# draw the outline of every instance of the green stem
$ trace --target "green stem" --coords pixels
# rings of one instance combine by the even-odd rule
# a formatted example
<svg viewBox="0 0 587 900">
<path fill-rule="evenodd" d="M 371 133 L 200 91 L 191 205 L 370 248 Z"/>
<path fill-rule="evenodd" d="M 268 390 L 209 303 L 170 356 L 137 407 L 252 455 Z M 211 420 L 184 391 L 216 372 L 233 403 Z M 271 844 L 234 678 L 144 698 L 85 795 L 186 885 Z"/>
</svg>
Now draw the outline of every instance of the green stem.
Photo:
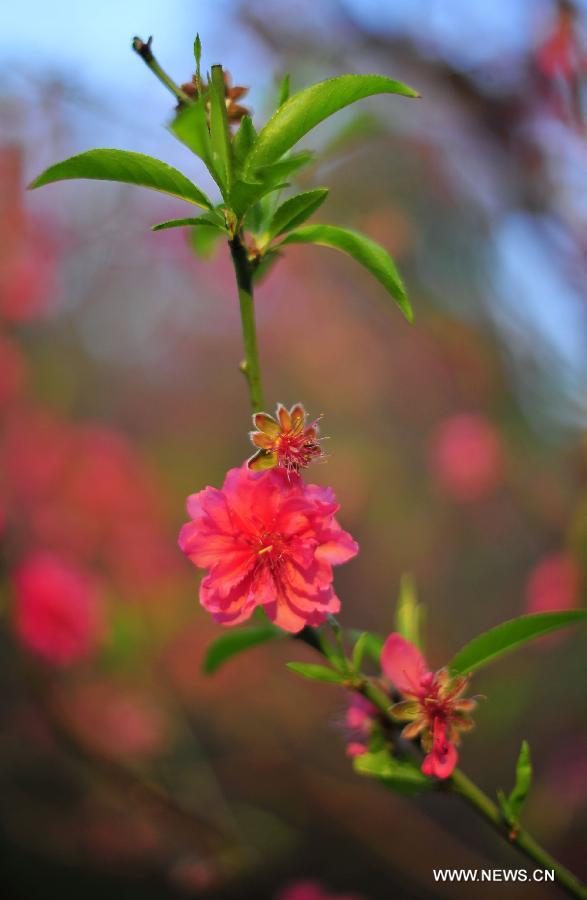
<svg viewBox="0 0 587 900">
<path fill-rule="evenodd" d="M 511 829 L 504 820 L 497 805 L 459 769 L 455 769 L 446 785 L 477 811 L 500 835 L 541 868 L 554 871 L 557 884 L 572 897 L 587 900 L 587 890 L 573 874 L 560 864 L 523 829 Z M 242 367 L 248 382 L 252 412 L 260 411 L 262 407 L 262 392 L 255 323 L 252 281 L 252 267 L 241 239 L 237 234 L 229 243 L 238 287 L 245 354 L 245 360 Z M 388 721 L 397 726 L 389 711 L 391 703 L 390 698 L 373 680 L 359 676 L 350 682 L 348 687 L 366 697 Z M 325 652 L 318 633 L 312 627 L 307 627 L 295 636 L 325 656 Z M 344 651 L 341 629 L 336 619 L 331 616 L 330 623 L 339 647 Z"/>
<path fill-rule="evenodd" d="M 455 769 L 451 777 L 451 785 L 455 793 L 462 797 L 488 821 L 496 831 L 541 868 L 554 871 L 555 875 L 555 883 L 570 896 L 584 900 L 587 896 L 587 888 L 567 869 L 553 858 L 545 849 L 541 847 L 529 833 L 521 828 L 510 829 L 504 820 L 497 805 L 473 782 L 460 769 Z"/>
<path fill-rule="evenodd" d="M 501 836 L 542 869 L 554 871 L 556 884 L 570 896 L 583 900 L 587 900 L 587 888 L 567 869 L 553 858 L 528 832 L 521 828 L 511 829 L 502 816 L 498 807 L 470 778 L 457 768 L 446 783 L 448 788 L 461 797 L 481 815 Z M 393 726 L 398 727 L 389 712 L 391 704 L 389 696 L 378 686 L 374 680 L 359 676 L 348 687 L 366 697 Z M 314 639 L 314 630 L 306 627 L 297 637 L 324 655 L 319 641 Z"/>
<path fill-rule="evenodd" d="M 170 77 L 160 66 L 154 56 L 151 49 L 152 39 L 152 35 L 146 43 L 137 37 L 133 37 L 132 47 L 135 52 L 141 57 L 149 68 L 166 88 L 172 93 L 179 102 L 190 105 L 193 101 Z"/>
<path fill-rule="evenodd" d="M 263 407 L 263 400 L 256 331 L 252 280 L 253 274 L 253 268 L 247 256 L 246 249 L 239 236 L 235 236 L 229 243 L 237 284 L 240 308 L 245 359 L 241 365 L 241 369 L 245 375 L 248 384 L 251 408 L 253 413 L 261 411 Z"/>
</svg>

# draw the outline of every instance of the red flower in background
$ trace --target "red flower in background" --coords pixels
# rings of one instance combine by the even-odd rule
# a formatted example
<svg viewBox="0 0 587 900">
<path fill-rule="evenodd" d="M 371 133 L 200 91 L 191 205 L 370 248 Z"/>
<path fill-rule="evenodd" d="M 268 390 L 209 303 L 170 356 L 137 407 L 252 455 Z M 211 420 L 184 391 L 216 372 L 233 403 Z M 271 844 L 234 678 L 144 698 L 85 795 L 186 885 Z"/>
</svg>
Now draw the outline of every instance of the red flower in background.
<svg viewBox="0 0 587 900">
<path fill-rule="evenodd" d="M 257 606 L 262 606 L 270 619 L 287 631 L 298 632 L 306 625 L 318 625 L 331 613 L 339 611 L 340 602 L 332 587 L 332 566 L 347 561 L 358 553 L 358 545 L 333 517 L 339 508 L 331 489 L 309 484 L 279 468 L 260 473 L 252 473 L 246 465 L 228 472 L 222 490 L 209 487 L 189 497 L 187 507 L 192 521 L 183 526 L 179 538 L 179 546 L 195 565 L 209 570 L 200 587 L 200 602 L 221 624 L 234 625 L 249 618 Z"/>
<path fill-rule="evenodd" d="M 527 612 L 534 613 L 570 609 L 577 606 L 580 573 L 579 568 L 574 560 L 569 554 L 562 552 L 549 554 L 541 559 L 531 571 L 526 584 L 525 596 Z"/>
<path fill-rule="evenodd" d="M 100 595 L 94 582 L 84 571 L 47 552 L 37 552 L 26 559 L 12 575 L 15 598 L 14 621 L 16 633 L 27 648 L 47 661 L 58 666 L 68 666 L 88 658 L 96 648 L 102 630 Z"/>
<path fill-rule="evenodd" d="M 303 880 L 291 884 L 277 895 L 277 900 L 363 900 L 358 894 L 346 894 L 333 893 L 323 887 L 319 882 L 311 880 Z"/>
<path fill-rule="evenodd" d="M 451 679 L 447 671 L 442 669 L 436 673 L 429 671 L 425 660 L 418 649 L 398 633 L 392 633 L 386 640 L 381 655 L 381 664 L 384 673 L 406 699 L 390 708 L 392 715 L 399 721 L 408 722 L 401 734 L 408 740 L 421 736 L 422 747 L 427 754 L 422 765 L 423 773 L 443 779 L 449 777 L 457 764 L 458 754 L 456 747 L 459 742 L 461 731 L 469 731 L 474 725 L 468 714 L 477 706 L 474 699 L 460 699 L 469 681 L 466 677 Z"/>
<path fill-rule="evenodd" d="M 350 739 L 347 745 L 347 756 L 354 757 L 362 755 L 368 751 L 368 742 L 377 713 L 376 708 L 364 697 L 359 694 L 353 694 L 350 700 L 345 721 Z"/>
<path fill-rule="evenodd" d="M 27 368 L 25 358 L 17 344 L 0 334 L 0 414 L 4 412 L 10 405 L 19 399 L 24 389 L 27 375 Z"/>
<path fill-rule="evenodd" d="M 46 223 L 38 225 L 30 219 L 23 206 L 23 152 L 20 147 L 0 147 L 0 318 L 12 323 L 27 321 L 44 311 L 55 288 L 56 276 L 56 253 L 50 231 Z"/>
<path fill-rule="evenodd" d="M 499 434 L 490 422 L 480 414 L 459 414 L 443 421 L 433 436 L 430 455 L 430 464 L 433 475 L 440 485 L 457 501 L 464 502 L 480 500 L 491 494 L 502 481 L 504 465 L 503 450 Z"/>
</svg>

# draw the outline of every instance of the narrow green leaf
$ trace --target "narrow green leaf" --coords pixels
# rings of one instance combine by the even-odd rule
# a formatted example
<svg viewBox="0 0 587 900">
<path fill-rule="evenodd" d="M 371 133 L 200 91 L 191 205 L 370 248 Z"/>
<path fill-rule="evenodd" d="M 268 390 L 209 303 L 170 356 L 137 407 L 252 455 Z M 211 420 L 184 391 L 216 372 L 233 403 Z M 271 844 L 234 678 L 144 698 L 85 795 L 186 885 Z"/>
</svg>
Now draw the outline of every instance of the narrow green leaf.
<svg viewBox="0 0 587 900">
<path fill-rule="evenodd" d="M 283 634 L 279 628 L 269 625 L 242 627 L 228 631 L 212 642 L 208 648 L 201 668 L 207 675 L 216 671 L 230 659 L 234 656 L 253 647 L 270 640 L 281 638 Z"/>
<path fill-rule="evenodd" d="M 211 80 L 209 84 L 210 110 L 210 133 L 213 159 L 217 170 L 221 174 L 222 185 L 226 193 L 230 190 L 232 179 L 232 153 L 230 131 L 227 114 L 224 76 L 222 65 L 212 65 Z"/>
<path fill-rule="evenodd" d="M 185 227 L 204 226 L 209 228 L 213 228 L 226 233 L 226 230 L 222 223 L 209 219 L 203 216 L 192 218 L 183 218 L 170 220 L 151 226 L 151 230 L 158 231 L 180 227 Z"/>
<path fill-rule="evenodd" d="M 416 764 L 410 761 L 396 759 L 385 749 L 375 752 L 371 752 L 355 757 L 353 761 L 354 770 L 359 774 L 373 777 L 390 789 L 398 793 L 406 795 L 414 795 L 426 790 L 434 789 L 436 786 L 432 779 L 422 773 Z"/>
<path fill-rule="evenodd" d="M 197 257 L 206 260 L 210 259 L 213 255 L 219 243 L 227 234 L 226 229 L 208 228 L 191 228 L 189 232 L 189 243 L 193 251 Z"/>
<path fill-rule="evenodd" d="M 271 182 L 275 184 L 293 176 L 302 168 L 310 163 L 314 160 L 315 154 L 310 151 L 302 151 L 277 162 L 254 169 L 254 178 L 265 183 Z"/>
<path fill-rule="evenodd" d="M 240 125 L 233 138 L 233 152 L 236 166 L 239 171 L 242 164 L 243 164 L 255 141 L 256 137 L 256 132 L 251 117 L 245 114 L 241 120 Z"/>
<path fill-rule="evenodd" d="M 349 633 L 352 638 L 357 641 L 365 635 L 363 647 L 363 655 L 369 656 L 378 666 L 380 663 L 380 657 L 384 642 L 384 638 L 372 632 L 364 632 L 354 629 L 350 629 Z"/>
<path fill-rule="evenodd" d="M 396 631 L 421 650 L 423 650 L 422 631 L 423 606 L 418 603 L 415 584 L 411 576 L 406 574 L 401 578 L 400 593 L 396 613 Z"/>
<path fill-rule="evenodd" d="M 289 74 L 285 74 L 285 75 L 281 82 L 279 90 L 277 107 L 278 109 L 289 99 L 290 93 L 290 78 Z"/>
<path fill-rule="evenodd" d="M 194 42 L 194 56 L 196 64 L 196 71 L 199 77 L 200 71 L 201 55 L 202 53 L 201 40 L 198 32 Z"/>
<path fill-rule="evenodd" d="M 221 188 L 221 179 L 213 160 L 211 140 L 207 120 L 206 108 L 204 100 L 201 96 L 191 104 L 179 110 L 169 127 L 172 134 L 201 159 L 205 164 L 216 184 Z"/>
<path fill-rule="evenodd" d="M 273 238 L 298 226 L 313 214 L 324 202 L 328 194 L 328 188 L 319 188 L 298 194 L 286 200 L 275 210 L 268 229 L 269 237 Z"/>
<path fill-rule="evenodd" d="M 361 670 L 362 665 L 367 646 L 370 636 L 368 632 L 364 632 L 359 635 L 353 648 L 351 660 L 352 669 L 353 673 L 358 674 Z"/>
<path fill-rule="evenodd" d="M 587 610 L 568 610 L 558 612 L 531 614 L 507 621 L 476 637 L 458 652 L 449 665 L 449 668 L 454 675 L 467 674 L 478 669 L 504 654 L 550 632 L 587 620 Z"/>
<path fill-rule="evenodd" d="M 531 788 L 533 772 L 530 754 L 530 749 L 527 742 L 523 740 L 516 766 L 516 779 L 514 787 L 510 793 L 508 803 L 516 819 L 518 819 L 521 810 Z"/>
<path fill-rule="evenodd" d="M 327 667 L 321 665 L 292 662 L 286 664 L 287 668 L 307 679 L 323 682 L 336 683 L 341 683 L 345 680 L 339 673 Z"/>
<path fill-rule="evenodd" d="M 62 180 L 78 179 L 103 180 L 133 184 L 145 187 L 180 198 L 206 209 L 213 209 L 213 204 L 205 194 L 185 176 L 176 169 L 157 159 L 139 153 L 114 149 L 95 149 L 77 155 L 48 168 L 29 185 L 31 189 Z"/>
<path fill-rule="evenodd" d="M 527 742 L 523 740 L 516 766 L 516 778 L 514 787 L 507 798 L 503 790 L 498 789 L 497 794 L 500 807 L 507 823 L 513 827 L 518 824 L 522 809 L 531 787 L 533 774 L 529 746 Z"/>
<path fill-rule="evenodd" d="M 252 168 L 274 162 L 298 142 L 301 138 L 318 124 L 339 110 L 359 100 L 375 94 L 398 94 L 408 97 L 418 97 L 417 93 L 405 85 L 381 75 L 363 75 L 349 74 L 330 79 L 311 86 L 291 96 L 275 113 L 260 132 L 247 164 Z"/>
<path fill-rule="evenodd" d="M 289 233 L 279 246 L 295 243 L 311 243 L 339 250 L 349 255 L 366 268 L 386 289 L 398 305 L 408 322 L 413 322 L 413 313 L 402 280 L 392 259 L 384 248 L 370 239 L 358 232 L 336 226 L 315 224 L 304 226 Z"/>
</svg>

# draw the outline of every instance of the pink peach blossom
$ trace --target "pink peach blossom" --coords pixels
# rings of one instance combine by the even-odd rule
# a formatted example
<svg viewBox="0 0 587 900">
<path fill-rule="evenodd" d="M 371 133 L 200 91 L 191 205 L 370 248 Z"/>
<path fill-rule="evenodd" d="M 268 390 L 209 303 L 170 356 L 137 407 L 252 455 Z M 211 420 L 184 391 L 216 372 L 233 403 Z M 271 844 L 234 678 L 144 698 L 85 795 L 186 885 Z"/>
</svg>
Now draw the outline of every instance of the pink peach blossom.
<svg viewBox="0 0 587 900">
<path fill-rule="evenodd" d="M 481 414 L 462 414 L 450 417 L 441 423 L 433 437 L 430 455 L 430 464 L 433 476 L 444 490 L 453 498 L 459 502 L 470 502 L 480 500 L 490 495 L 502 480 L 504 467 L 503 450 L 499 434 L 491 423 Z"/>
<path fill-rule="evenodd" d="M 48 552 L 38 551 L 28 557 L 13 574 L 15 598 L 15 629 L 18 636 L 29 650 L 56 666 L 67 666 L 83 660 L 90 656 L 96 645 L 101 632 L 100 601 L 97 589 L 93 581 L 84 571 Z"/>
<path fill-rule="evenodd" d="M 474 726 L 469 716 L 476 704 L 473 699 L 460 699 L 468 683 L 468 678 L 451 678 L 445 668 L 433 674 L 428 668 L 427 663 L 418 649 L 398 633 L 392 633 L 387 639 L 382 650 L 381 661 L 383 672 L 405 699 L 391 707 L 391 714 L 397 721 L 408 722 L 401 735 L 409 739 L 421 736 L 422 747 L 427 754 L 422 765 L 423 773 L 442 779 L 449 777 L 454 769 L 458 759 L 457 745 L 460 731 L 468 731 Z"/>
<path fill-rule="evenodd" d="M 354 757 L 362 755 L 368 751 L 368 743 L 374 720 L 377 714 L 376 708 L 365 698 L 359 694 L 352 694 L 346 714 L 345 722 L 350 740 L 348 741 L 346 752 L 348 757 Z"/>
<path fill-rule="evenodd" d="M 179 546 L 195 565 L 208 571 L 200 586 L 200 603 L 223 625 L 235 625 L 249 618 L 257 606 L 262 606 L 269 618 L 285 631 L 298 632 L 306 625 L 318 625 L 330 614 L 339 611 L 340 601 L 334 592 L 332 566 L 345 562 L 357 554 L 359 545 L 342 529 L 334 517 L 339 507 L 331 489 L 305 483 L 298 477 L 279 468 L 252 473 L 245 463 L 241 468 L 228 471 L 222 490 L 209 487 L 188 498 L 187 507 L 192 520 L 181 528 Z"/>
<path fill-rule="evenodd" d="M 580 575 L 579 569 L 574 559 L 568 553 L 556 552 L 544 556 L 530 572 L 526 585 L 525 595 L 527 612 L 535 613 L 575 608 L 577 604 Z"/>
</svg>

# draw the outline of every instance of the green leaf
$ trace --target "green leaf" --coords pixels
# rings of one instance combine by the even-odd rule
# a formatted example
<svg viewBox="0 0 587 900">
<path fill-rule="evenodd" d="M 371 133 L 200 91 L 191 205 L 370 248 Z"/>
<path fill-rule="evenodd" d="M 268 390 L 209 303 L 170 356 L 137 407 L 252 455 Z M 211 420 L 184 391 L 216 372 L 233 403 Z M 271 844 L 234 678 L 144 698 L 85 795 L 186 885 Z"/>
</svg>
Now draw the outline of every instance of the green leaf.
<svg viewBox="0 0 587 900">
<path fill-rule="evenodd" d="M 212 257 L 217 247 L 220 240 L 227 234 L 224 229 L 208 228 L 191 228 L 189 235 L 189 243 L 193 251 L 197 257 L 207 260 Z"/>
<path fill-rule="evenodd" d="M 585 621 L 587 617 L 587 610 L 568 610 L 564 611 L 526 615 L 505 622 L 476 637 L 458 652 L 449 665 L 450 671 L 455 675 L 468 674 L 478 669 L 506 653 L 552 631 Z"/>
<path fill-rule="evenodd" d="M 283 637 L 283 632 L 279 629 L 268 624 L 259 626 L 241 627 L 227 632 L 212 642 L 208 648 L 201 668 L 207 675 L 216 671 L 230 659 L 234 656 L 242 652 L 267 641 Z"/>
<path fill-rule="evenodd" d="M 418 97 L 417 93 L 405 85 L 384 76 L 349 74 L 330 79 L 311 86 L 291 96 L 275 113 L 260 132 L 249 157 L 248 165 L 252 168 L 271 163 L 277 160 L 315 126 L 339 110 L 354 102 L 372 95 L 385 93 L 402 95 L 408 97 Z"/>
<path fill-rule="evenodd" d="M 530 754 L 530 749 L 527 742 L 523 740 L 516 766 L 516 779 L 514 787 L 509 795 L 508 802 L 511 809 L 517 819 L 530 790 L 532 782 L 533 771 Z"/>
<path fill-rule="evenodd" d="M 285 74 L 280 85 L 278 96 L 278 101 L 277 106 L 278 110 L 289 98 L 290 94 L 290 78 L 289 74 Z"/>
<path fill-rule="evenodd" d="M 223 70 L 221 65 L 212 65 L 211 80 L 209 84 L 210 112 L 210 132 L 212 151 L 212 155 L 216 169 L 220 173 L 221 185 L 225 193 L 230 190 L 232 179 L 232 155 L 230 131 L 227 114 L 225 87 Z"/>
<path fill-rule="evenodd" d="M 255 141 L 256 137 L 256 132 L 251 117 L 245 114 L 241 120 L 240 125 L 233 138 L 233 152 L 236 166 L 240 171 L 240 166 L 243 164 Z"/>
<path fill-rule="evenodd" d="M 421 650 L 423 650 L 422 634 L 423 606 L 418 603 L 415 584 L 411 576 L 406 574 L 402 577 L 400 585 L 400 593 L 396 613 L 396 631 Z"/>
<path fill-rule="evenodd" d="M 192 218 L 191 217 L 168 220 L 151 226 L 151 230 L 158 231 L 180 227 L 186 227 L 203 226 L 216 229 L 222 232 L 227 233 L 222 222 L 207 217 L 204 215 Z"/>
<path fill-rule="evenodd" d="M 196 64 L 196 71 L 199 77 L 200 72 L 201 54 L 202 53 L 201 40 L 198 32 L 194 42 L 194 56 Z"/>
<path fill-rule="evenodd" d="M 204 162 L 216 184 L 221 188 L 221 179 L 213 160 L 211 140 L 207 120 L 206 108 L 204 100 L 201 96 L 191 104 L 179 110 L 169 127 L 173 135 L 199 157 Z"/>
<path fill-rule="evenodd" d="M 533 773 L 529 746 L 527 742 L 523 740 L 516 766 L 516 778 L 514 787 L 508 796 L 499 788 L 497 793 L 500 806 L 507 823 L 511 826 L 517 825 L 522 809 L 531 787 Z"/>
<path fill-rule="evenodd" d="M 357 641 L 363 638 L 363 657 L 366 653 L 378 666 L 380 663 L 380 657 L 384 642 L 384 638 L 372 632 L 364 632 L 354 629 L 350 629 L 349 633 L 352 638 Z M 366 639 L 362 636 L 366 634 Z"/>
<path fill-rule="evenodd" d="M 174 168 L 159 160 L 140 153 L 111 149 L 95 149 L 77 155 L 48 168 L 29 185 L 31 189 L 62 180 L 78 179 L 104 180 L 138 185 L 177 197 L 209 210 L 213 209 L 213 204 L 205 194 L 185 176 Z"/>
<path fill-rule="evenodd" d="M 361 670 L 363 659 L 366 651 L 366 647 L 370 636 L 368 632 L 362 632 L 359 636 L 353 648 L 351 660 L 352 669 L 353 673 L 358 674 Z"/>
<path fill-rule="evenodd" d="M 265 183 L 271 182 L 276 184 L 288 178 L 297 173 L 300 169 L 313 161 L 315 156 L 314 152 L 308 151 L 303 151 L 296 154 L 293 154 L 284 159 L 269 165 L 259 167 L 254 170 L 254 177 L 259 180 Z"/>
<path fill-rule="evenodd" d="M 271 239 L 298 226 L 313 214 L 324 202 L 328 194 L 328 188 L 320 188 L 301 193 L 287 199 L 274 211 L 268 230 Z"/>
<path fill-rule="evenodd" d="M 414 795 L 426 790 L 434 789 L 436 785 L 428 776 L 424 775 L 414 762 L 397 759 L 389 754 L 387 749 L 363 754 L 354 758 L 353 767 L 358 774 L 373 777 L 390 789 L 398 793 L 406 795 Z"/>
<path fill-rule="evenodd" d="M 295 243 L 311 243 L 339 250 L 349 255 L 371 272 L 374 276 L 386 289 L 394 299 L 407 320 L 411 323 L 413 319 L 413 313 L 401 278 L 391 257 L 380 245 L 358 232 L 332 225 L 308 225 L 291 232 L 282 242 L 280 246 Z"/>
<path fill-rule="evenodd" d="M 307 679 L 323 682 L 336 683 L 342 683 L 345 678 L 335 671 L 325 666 L 314 664 L 310 664 L 291 662 L 286 664 L 287 668 Z"/>
</svg>

